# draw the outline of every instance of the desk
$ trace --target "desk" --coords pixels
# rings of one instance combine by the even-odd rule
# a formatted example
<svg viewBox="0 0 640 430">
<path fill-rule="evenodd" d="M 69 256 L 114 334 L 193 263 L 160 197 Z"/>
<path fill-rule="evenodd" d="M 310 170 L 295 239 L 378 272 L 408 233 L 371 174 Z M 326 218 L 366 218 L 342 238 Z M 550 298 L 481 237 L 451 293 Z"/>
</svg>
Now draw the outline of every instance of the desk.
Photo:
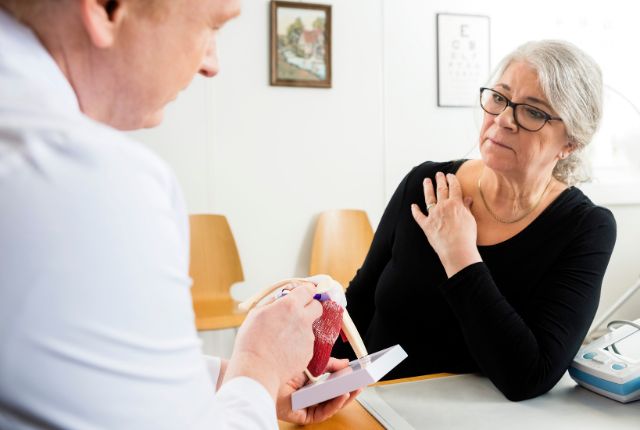
<svg viewBox="0 0 640 430">
<path fill-rule="evenodd" d="M 569 430 L 601 429 L 626 430 L 637 430 L 640 419 L 640 401 L 626 405 L 604 397 L 580 387 L 566 374 L 548 394 L 522 402 L 510 402 L 499 392 L 487 378 L 476 375 L 451 375 L 440 374 L 383 382 L 367 389 L 359 398 L 395 429 L 433 429 L 472 428 L 478 430 L 493 430 L 511 428 L 522 430 L 558 429 Z M 355 400 L 328 421 L 305 428 L 314 429 L 385 429 Z M 280 429 L 292 429 L 297 427 L 282 423 Z"/>
<path fill-rule="evenodd" d="M 367 410 L 355 400 L 348 405 L 331 418 L 321 423 L 310 425 L 303 427 L 306 430 L 351 430 L 356 429 L 369 430 L 384 430 L 383 426 L 379 424 L 377 420 L 371 416 Z M 437 374 L 379 382 L 372 386 L 382 386 L 405 382 L 410 382 L 449 376 L 450 374 L 443 373 Z M 301 429 L 302 427 L 292 424 L 279 421 L 279 426 L 280 430 L 284 430 Z"/>
</svg>

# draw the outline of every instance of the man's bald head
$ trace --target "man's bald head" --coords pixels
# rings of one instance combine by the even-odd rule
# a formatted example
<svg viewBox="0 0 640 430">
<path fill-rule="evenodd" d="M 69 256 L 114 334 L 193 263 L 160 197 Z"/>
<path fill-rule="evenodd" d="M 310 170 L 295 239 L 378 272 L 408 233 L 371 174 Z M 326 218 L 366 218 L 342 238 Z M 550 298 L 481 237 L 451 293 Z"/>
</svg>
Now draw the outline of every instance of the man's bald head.
<svg viewBox="0 0 640 430">
<path fill-rule="evenodd" d="M 0 7 L 2 7 L 17 18 L 22 19 L 26 16 L 32 15 L 36 10 L 38 8 L 42 6 L 45 0 L 0 0 Z M 52 2 L 57 0 L 48 0 L 48 2 Z"/>
<path fill-rule="evenodd" d="M 91 118 L 119 129 L 133 129 L 160 124 L 164 107 L 186 88 L 196 73 L 212 78 L 218 71 L 216 40 L 220 27 L 240 13 L 240 0 L 0 0 L 0 5 L 31 29 L 67 78 L 77 97 L 81 111 Z"/>
<path fill-rule="evenodd" d="M 65 3 L 72 1 L 81 1 L 79 0 L 0 0 L 0 7 L 4 8 L 8 12 L 19 20 L 24 20 L 39 14 L 49 11 L 51 7 L 66 7 Z M 157 17 L 161 15 L 162 11 L 166 10 L 167 0 L 128 0 L 135 5 L 139 9 L 147 9 L 150 17 Z M 116 7 L 119 2 L 118 0 L 101 0 L 107 9 Z"/>
</svg>

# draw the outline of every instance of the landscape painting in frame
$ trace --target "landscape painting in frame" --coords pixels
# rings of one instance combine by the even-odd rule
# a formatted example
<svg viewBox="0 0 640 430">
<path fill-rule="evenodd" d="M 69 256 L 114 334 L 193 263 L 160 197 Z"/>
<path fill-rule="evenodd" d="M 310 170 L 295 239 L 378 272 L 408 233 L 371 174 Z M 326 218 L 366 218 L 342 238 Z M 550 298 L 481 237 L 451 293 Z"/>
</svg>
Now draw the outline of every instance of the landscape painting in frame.
<svg viewBox="0 0 640 430">
<path fill-rule="evenodd" d="M 271 61 L 270 84 L 277 86 L 319 87 L 331 88 L 331 6 L 318 4 L 281 1 L 271 1 Z"/>
</svg>

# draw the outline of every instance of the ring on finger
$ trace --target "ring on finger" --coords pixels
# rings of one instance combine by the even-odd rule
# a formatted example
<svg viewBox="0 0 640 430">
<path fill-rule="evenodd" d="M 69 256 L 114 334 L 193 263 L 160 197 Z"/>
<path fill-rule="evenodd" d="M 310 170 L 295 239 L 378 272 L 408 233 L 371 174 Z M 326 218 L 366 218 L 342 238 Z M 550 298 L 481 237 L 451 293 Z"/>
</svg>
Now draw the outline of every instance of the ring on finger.
<svg viewBox="0 0 640 430">
<path fill-rule="evenodd" d="M 437 204 L 434 202 L 430 203 L 429 202 L 426 206 L 427 213 L 429 211 L 431 207 L 435 206 Z"/>
</svg>

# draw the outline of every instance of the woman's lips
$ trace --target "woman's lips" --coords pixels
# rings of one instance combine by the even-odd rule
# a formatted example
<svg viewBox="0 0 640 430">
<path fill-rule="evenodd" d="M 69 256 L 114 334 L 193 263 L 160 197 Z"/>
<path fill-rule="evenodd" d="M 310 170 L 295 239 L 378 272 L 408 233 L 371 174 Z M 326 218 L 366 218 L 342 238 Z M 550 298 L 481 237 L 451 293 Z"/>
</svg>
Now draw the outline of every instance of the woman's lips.
<svg viewBox="0 0 640 430">
<path fill-rule="evenodd" d="M 511 147 L 504 144 L 498 141 L 491 138 L 487 138 L 488 141 L 497 146 L 507 149 L 512 149 Z"/>
</svg>

